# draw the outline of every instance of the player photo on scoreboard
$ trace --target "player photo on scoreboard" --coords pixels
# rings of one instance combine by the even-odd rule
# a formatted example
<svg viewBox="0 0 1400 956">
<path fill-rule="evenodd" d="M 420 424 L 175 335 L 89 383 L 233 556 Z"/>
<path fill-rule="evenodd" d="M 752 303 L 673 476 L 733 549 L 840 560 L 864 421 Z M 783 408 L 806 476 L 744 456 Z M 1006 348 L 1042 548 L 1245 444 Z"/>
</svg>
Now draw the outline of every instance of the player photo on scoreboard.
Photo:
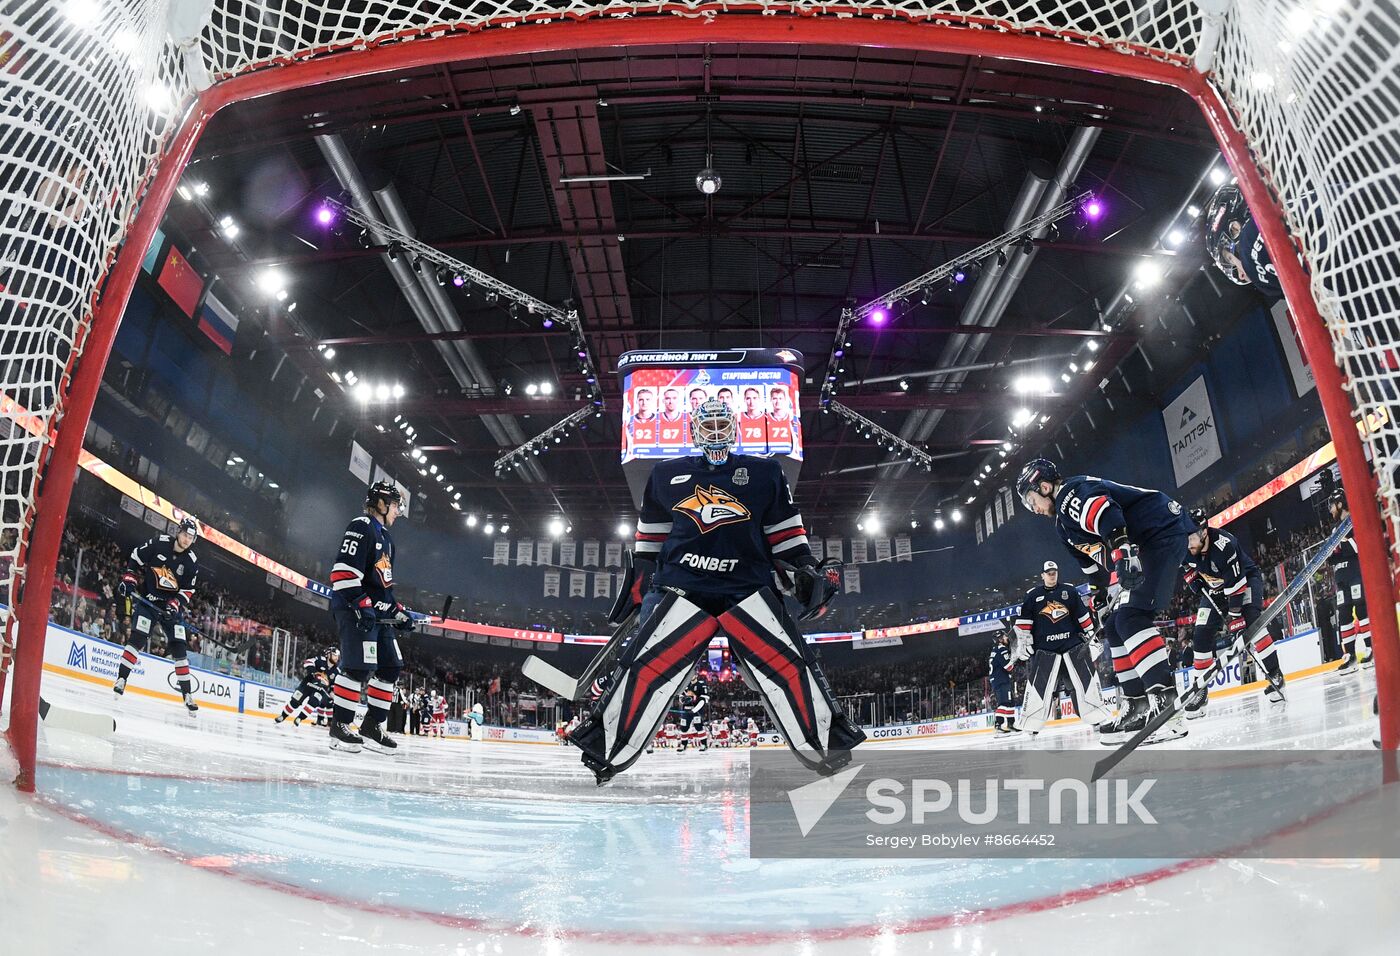
<svg viewBox="0 0 1400 956">
<path fill-rule="evenodd" d="M 786 384 L 773 384 L 768 387 L 767 438 L 769 451 L 776 453 L 788 453 L 793 450 L 798 424 L 790 390 Z"/>
<path fill-rule="evenodd" d="M 658 417 L 659 444 L 661 448 L 671 451 L 677 451 L 689 445 L 689 422 L 683 406 L 682 388 L 678 386 L 668 386 L 661 389 L 660 411 Z"/>
<path fill-rule="evenodd" d="M 768 448 L 766 404 L 764 394 L 764 386 L 757 384 L 746 384 L 739 388 L 741 403 L 739 414 L 739 447 L 742 452 L 748 454 L 767 454 Z"/>
</svg>

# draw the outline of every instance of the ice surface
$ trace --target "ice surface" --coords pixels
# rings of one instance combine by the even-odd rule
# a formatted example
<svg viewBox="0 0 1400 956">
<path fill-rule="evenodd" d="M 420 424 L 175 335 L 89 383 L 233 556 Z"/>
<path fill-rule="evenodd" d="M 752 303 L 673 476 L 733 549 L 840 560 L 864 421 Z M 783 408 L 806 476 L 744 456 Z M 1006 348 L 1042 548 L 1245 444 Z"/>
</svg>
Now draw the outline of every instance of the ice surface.
<svg viewBox="0 0 1400 956">
<path fill-rule="evenodd" d="M 48 676 L 44 693 L 57 704 L 117 712 L 118 734 L 109 741 L 51 730 L 43 736 L 37 797 L 0 792 L 0 953 L 69 953 L 92 947 L 107 953 L 234 952 L 247 945 L 261 952 L 567 953 L 744 952 L 1062 952 L 1130 946 L 1135 954 L 1195 949 L 1390 952 L 1400 926 L 1396 861 L 767 861 L 748 858 L 745 751 L 656 752 L 600 790 L 569 747 L 403 738 L 400 755 L 329 752 L 324 731 L 207 711 L 192 719 L 177 705 L 129 696 L 116 706 L 103 688 Z M 1255 693 L 1217 701 L 1174 748 L 1370 747 L 1372 674 L 1351 676 L 1324 675 L 1290 683 L 1291 702 L 1281 710 Z M 1032 740 L 980 734 L 870 747 L 1092 747 L 1087 730 L 1071 724 Z"/>
</svg>

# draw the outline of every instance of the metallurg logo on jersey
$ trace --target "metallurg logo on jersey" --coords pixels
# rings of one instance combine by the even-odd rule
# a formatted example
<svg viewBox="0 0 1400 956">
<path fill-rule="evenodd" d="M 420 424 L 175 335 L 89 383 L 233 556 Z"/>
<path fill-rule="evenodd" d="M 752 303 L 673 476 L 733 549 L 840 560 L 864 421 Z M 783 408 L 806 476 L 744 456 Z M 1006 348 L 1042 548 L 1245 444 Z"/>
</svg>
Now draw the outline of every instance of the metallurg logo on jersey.
<svg viewBox="0 0 1400 956">
<path fill-rule="evenodd" d="M 1063 604 L 1056 601 L 1050 601 L 1041 609 L 1040 614 L 1046 616 L 1053 622 L 1057 622 L 1069 613 L 1067 607 Z"/>
<path fill-rule="evenodd" d="M 727 492 L 714 486 L 703 488 L 696 486 L 692 494 L 675 505 L 674 509 L 685 513 L 695 521 L 703 534 L 723 525 L 745 521 L 751 516 L 750 511 L 737 499 Z"/>
</svg>

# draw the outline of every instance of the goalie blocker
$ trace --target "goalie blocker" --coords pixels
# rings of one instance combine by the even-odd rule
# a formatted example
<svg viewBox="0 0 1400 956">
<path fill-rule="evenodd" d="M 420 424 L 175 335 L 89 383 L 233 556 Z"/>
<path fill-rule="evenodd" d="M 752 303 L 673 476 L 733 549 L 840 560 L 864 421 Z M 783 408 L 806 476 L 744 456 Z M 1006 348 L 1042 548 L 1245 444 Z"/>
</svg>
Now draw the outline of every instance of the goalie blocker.
<svg viewBox="0 0 1400 956">
<path fill-rule="evenodd" d="M 603 693 L 568 739 L 583 752 L 583 762 L 594 772 L 600 785 L 632 765 L 649 745 L 675 697 L 705 651 L 712 636 L 721 629 L 730 639 L 731 651 L 746 681 L 760 694 L 768 714 L 799 760 L 821 775 L 833 774 L 851 761 L 850 750 L 865 739 L 864 733 L 841 712 L 811 651 L 777 595 L 767 587 L 737 602 L 712 596 L 690 598 L 671 590 L 649 593 L 641 627 L 622 652 Z"/>
</svg>

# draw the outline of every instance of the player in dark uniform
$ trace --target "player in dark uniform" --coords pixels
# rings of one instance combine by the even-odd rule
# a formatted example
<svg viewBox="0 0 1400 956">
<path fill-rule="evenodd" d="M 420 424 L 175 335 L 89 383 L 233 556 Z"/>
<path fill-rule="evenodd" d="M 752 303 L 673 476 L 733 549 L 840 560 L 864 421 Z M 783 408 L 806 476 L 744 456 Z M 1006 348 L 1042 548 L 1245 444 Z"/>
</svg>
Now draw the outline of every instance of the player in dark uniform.
<svg viewBox="0 0 1400 956">
<path fill-rule="evenodd" d="M 1060 583 L 1058 565 L 1053 561 L 1045 561 L 1041 574 L 1042 584 L 1028 591 L 1015 621 L 1017 647 L 1013 649 L 1013 659 L 1028 661 L 1026 689 L 1022 706 L 1021 729 L 1036 735 L 1044 725 L 1058 696 L 1059 680 L 1062 670 L 1080 719 L 1096 727 L 1110 716 L 1103 703 L 1090 645 L 1094 632 L 1093 617 L 1075 587 Z"/>
<path fill-rule="evenodd" d="M 1333 572 L 1336 589 L 1336 609 L 1338 628 L 1344 654 L 1338 673 L 1350 673 L 1360 664 L 1371 665 L 1369 614 L 1362 583 L 1359 554 L 1353 533 L 1347 533 L 1328 560 Z M 1350 513 L 1343 491 L 1339 488 L 1329 498 L 1329 508 L 1334 521 L 1339 521 Z"/>
<path fill-rule="evenodd" d="M 1179 503 L 1158 491 L 1120 484 L 1090 476 L 1061 476 L 1055 464 L 1043 458 L 1028 462 L 1018 479 L 1017 492 L 1025 506 L 1035 514 L 1054 517 L 1061 536 L 1093 584 L 1108 591 L 1110 618 L 1105 630 L 1111 646 L 1115 673 L 1122 697 L 1118 716 L 1099 725 L 1101 743 L 1118 744 L 1142 729 L 1153 715 L 1175 701 L 1176 684 L 1169 667 L 1167 646 L 1153 619 L 1170 606 L 1190 533 L 1196 530 Z M 1179 712 L 1146 741 L 1154 743 L 1186 735 L 1184 719 Z"/>
<path fill-rule="evenodd" d="M 404 663 L 395 632 L 412 630 L 413 616 L 394 596 L 393 562 L 396 550 L 387 531 L 397 517 L 403 501 L 395 484 L 383 480 L 370 486 L 365 501 L 365 514 L 353 519 L 345 531 L 331 574 L 331 613 L 340 637 L 340 672 L 333 682 L 334 710 L 330 728 L 330 748 L 358 752 L 363 744 L 382 753 L 393 753 L 397 747 L 382 725 L 392 704 L 397 680 Z M 362 691 L 367 693 L 369 707 L 357 733 L 351 728 Z"/>
<path fill-rule="evenodd" d="M 320 709 L 325 701 L 328 705 L 331 683 L 338 672 L 336 666 L 340 653 L 338 648 L 332 647 L 326 649 L 322 655 L 306 659 L 303 664 L 301 680 L 281 712 L 275 719 L 275 723 L 280 724 L 295 714 L 293 722 L 296 727 L 309 715 L 312 709 Z"/>
<path fill-rule="evenodd" d="M 569 738 L 602 784 L 632 764 L 650 743 L 681 686 L 706 651 L 711 635 L 723 630 L 742 675 L 761 696 L 777 728 L 806 766 L 829 775 L 850 761 L 850 749 L 866 738 L 837 705 L 812 652 L 773 587 L 775 563 L 789 579 L 804 620 L 822 615 L 840 583 L 834 568 L 819 567 L 808 545 L 802 519 L 780 465 L 776 460 L 733 454 L 737 424 L 734 412 L 720 400 L 703 402 L 692 421 L 692 436 L 704 455 L 662 460 L 653 470 L 645 490 L 637 530 L 633 580 L 621 592 L 631 598 L 626 614 L 637 608 L 638 631 L 622 646 L 604 691 Z"/>
<path fill-rule="evenodd" d="M 677 746 L 678 752 L 682 752 L 690 745 L 696 745 L 700 751 L 708 750 L 709 740 L 706 725 L 710 695 L 708 684 L 703 677 L 698 676 L 683 693 L 681 705 L 683 712 L 679 727 L 680 740 Z"/>
<path fill-rule="evenodd" d="M 1015 696 L 1013 674 L 1015 663 L 1011 655 L 1009 634 L 1003 630 L 996 638 L 988 662 L 988 679 L 996 704 L 995 710 L 994 729 L 998 734 L 1019 732 L 1021 728 L 1015 724 L 1017 701 Z"/>
<path fill-rule="evenodd" d="M 1238 186 L 1232 182 L 1219 187 L 1207 207 L 1204 220 L 1208 252 L 1220 272 L 1237 285 L 1253 287 L 1273 299 L 1284 298 L 1278 275 L 1255 222 Z"/>
<path fill-rule="evenodd" d="M 1201 596 L 1193 633 L 1193 669 L 1197 674 L 1214 664 L 1217 636 L 1223 624 L 1231 641 L 1259 617 L 1263 609 L 1264 584 L 1261 572 L 1252 558 L 1233 535 L 1219 529 L 1209 528 L 1204 509 L 1193 509 L 1189 516 L 1197 528 L 1188 538 L 1188 553 L 1183 565 L 1185 581 Z M 1271 701 L 1283 703 L 1285 682 L 1272 635 L 1266 631 L 1254 641 L 1254 654 L 1264 668 L 1269 683 L 1265 693 Z M 1204 716 L 1208 695 L 1204 687 L 1186 702 L 1185 717 L 1193 719 Z"/>
<path fill-rule="evenodd" d="M 192 547 L 201 532 L 197 520 L 187 515 L 179 523 L 174 537 L 162 533 L 132 550 L 129 564 L 118 585 L 118 595 L 129 601 L 130 617 L 127 642 L 113 687 L 114 694 L 123 695 L 131 672 L 139 662 L 139 652 L 145 648 L 156 623 L 160 624 L 166 636 L 166 655 L 173 662 L 176 678 L 187 710 L 193 715 L 199 707 L 193 696 L 186 635 L 185 620 L 199 577 L 198 558 Z"/>
</svg>

